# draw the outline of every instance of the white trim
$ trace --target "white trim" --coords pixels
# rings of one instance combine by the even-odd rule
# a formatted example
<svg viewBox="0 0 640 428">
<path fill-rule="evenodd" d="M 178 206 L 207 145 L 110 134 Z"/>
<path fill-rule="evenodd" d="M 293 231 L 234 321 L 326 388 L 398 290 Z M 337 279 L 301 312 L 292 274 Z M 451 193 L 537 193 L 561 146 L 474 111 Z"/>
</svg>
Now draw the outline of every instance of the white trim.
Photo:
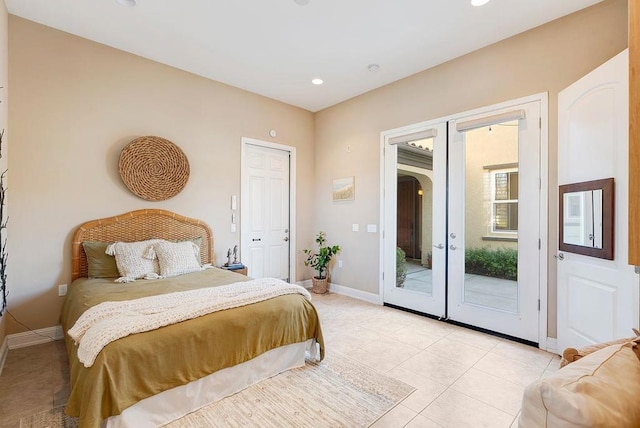
<svg viewBox="0 0 640 428">
<path fill-rule="evenodd" d="M 296 199 L 296 186 L 297 181 L 296 177 L 297 171 L 296 167 L 297 163 L 296 152 L 296 147 L 265 141 L 245 137 L 241 137 L 241 175 L 240 198 L 241 202 L 240 213 L 240 235 L 241 249 L 247 247 L 249 243 L 244 240 L 246 235 L 243 235 L 243 230 L 248 230 L 248 216 L 244 215 L 246 206 L 245 202 L 246 194 L 245 190 L 247 185 L 246 169 L 246 146 L 251 145 L 285 151 L 290 153 L 289 202 L 289 242 L 290 246 L 289 261 L 289 281 L 292 282 L 296 280 L 296 244 L 297 240 L 296 235 L 296 214 L 297 210 Z"/>
<path fill-rule="evenodd" d="M 546 347 L 544 348 L 541 347 L 541 349 L 544 349 L 548 352 L 555 354 L 562 355 L 558 352 L 557 347 L 557 339 L 555 338 L 547 337 L 546 340 Z"/>
<path fill-rule="evenodd" d="M 61 325 L 20 333 L 12 334 L 7 336 L 8 347 L 10 350 L 41 344 L 63 339 L 64 337 L 63 331 Z"/>
<path fill-rule="evenodd" d="M 364 301 L 374 304 L 379 305 L 383 305 L 379 295 L 376 294 L 359 290 L 349 287 L 340 285 L 333 283 L 329 283 L 329 292 L 342 295 Z M 299 281 L 295 283 L 307 289 L 311 289 L 312 285 L 312 279 L 306 279 L 308 280 Z"/>
<path fill-rule="evenodd" d="M 385 141 L 389 138 L 415 133 L 438 122 L 447 122 L 463 118 L 470 120 L 475 115 L 486 115 L 487 110 L 500 110 L 516 105 L 539 101 L 541 121 L 540 138 L 540 213 L 539 217 L 540 260 L 539 266 L 540 274 L 539 294 L 540 306 L 538 323 L 539 327 L 538 342 L 541 349 L 547 349 L 548 285 L 548 230 L 549 164 L 549 144 L 548 127 L 549 119 L 548 92 L 543 92 L 528 96 L 474 109 L 381 132 L 380 137 L 380 221 L 381 227 L 379 243 L 379 291 L 378 301 L 382 304 L 384 297 L 384 289 L 383 272 L 384 260 L 385 188 Z"/>
<path fill-rule="evenodd" d="M 549 200 L 549 147 L 548 126 L 549 120 L 548 93 L 545 92 L 537 95 L 540 101 L 540 115 L 541 119 L 540 126 L 540 202 L 539 223 L 540 254 L 539 265 L 540 273 L 539 298 L 540 302 L 539 319 L 539 348 L 549 350 L 548 325 L 548 293 L 549 289 L 548 280 L 548 270 L 549 214 L 548 210 Z"/>
<path fill-rule="evenodd" d="M 1 376 L 3 368 L 7 358 L 9 349 L 8 344 L 8 337 L 5 337 L 3 342 L 0 348 L 0 376 Z"/>
<path fill-rule="evenodd" d="M 378 305 L 381 305 L 380 296 L 376 294 L 368 292 L 363 291 L 349 287 L 340 285 L 333 283 L 329 283 L 329 291 L 346 296 L 361 300 Z"/>
</svg>

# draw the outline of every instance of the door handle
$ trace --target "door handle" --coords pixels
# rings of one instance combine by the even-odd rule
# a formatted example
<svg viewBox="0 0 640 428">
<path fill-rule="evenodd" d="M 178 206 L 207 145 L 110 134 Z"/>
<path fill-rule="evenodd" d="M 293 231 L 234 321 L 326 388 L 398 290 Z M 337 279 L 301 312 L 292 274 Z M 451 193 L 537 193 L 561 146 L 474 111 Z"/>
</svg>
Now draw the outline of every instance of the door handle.
<svg viewBox="0 0 640 428">
<path fill-rule="evenodd" d="M 450 236 L 453 240 L 454 239 L 456 238 L 456 234 L 452 232 L 451 234 L 450 232 Z"/>
<path fill-rule="evenodd" d="M 443 249 L 444 247 L 445 246 L 441 243 L 437 245 L 433 245 L 433 247 L 439 249 Z"/>
<path fill-rule="evenodd" d="M 285 242 L 289 241 L 289 237 L 285 237 L 284 240 Z"/>
<path fill-rule="evenodd" d="M 261 238 L 253 238 L 252 240 L 253 242 L 260 241 L 261 241 Z"/>
<path fill-rule="evenodd" d="M 452 250 L 456 250 L 457 248 L 456 246 L 452 244 L 449 248 Z"/>
<path fill-rule="evenodd" d="M 564 260 L 564 254 L 562 253 L 558 253 L 558 255 L 554 255 L 554 259 L 555 257 L 556 259 L 561 261 Z"/>
</svg>

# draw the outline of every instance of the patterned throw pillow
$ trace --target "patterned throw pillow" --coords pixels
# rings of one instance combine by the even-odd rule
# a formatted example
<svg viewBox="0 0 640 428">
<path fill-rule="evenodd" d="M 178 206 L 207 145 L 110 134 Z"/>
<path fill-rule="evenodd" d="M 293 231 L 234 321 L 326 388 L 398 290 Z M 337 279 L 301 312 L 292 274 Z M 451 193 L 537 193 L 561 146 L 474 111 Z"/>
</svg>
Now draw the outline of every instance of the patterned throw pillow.
<svg viewBox="0 0 640 428">
<path fill-rule="evenodd" d="M 160 265 L 160 275 L 163 277 L 171 277 L 201 270 L 200 259 L 200 247 L 190 240 L 179 242 L 160 241 L 154 244 L 154 248 Z"/>
<path fill-rule="evenodd" d="M 163 241 L 155 239 L 146 241 L 132 242 L 117 242 L 108 246 L 106 252 L 107 254 L 115 256 L 116 262 L 120 276 L 116 282 L 130 282 L 140 278 L 157 278 L 159 274 L 159 266 L 158 261 L 153 252 L 153 245 Z"/>
</svg>

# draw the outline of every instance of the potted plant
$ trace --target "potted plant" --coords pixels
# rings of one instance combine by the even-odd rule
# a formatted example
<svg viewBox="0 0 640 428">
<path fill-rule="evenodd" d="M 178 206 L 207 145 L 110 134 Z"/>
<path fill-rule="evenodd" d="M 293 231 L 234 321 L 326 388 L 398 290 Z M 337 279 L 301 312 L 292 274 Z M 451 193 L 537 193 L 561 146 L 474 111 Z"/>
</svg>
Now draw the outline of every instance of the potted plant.
<svg viewBox="0 0 640 428">
<path fill-rule="evenodd" d="M 396 247 L 396 287 L 404 287 L 404 283 L 406 279 L 407 273 L 406 258 L 406 254 L 400 247 Z"/>
<path fill-rule="evenodd" d="M 322 294 L 328 292 L 328 282 L 327 267 L 333 256 L 339 252 L 340 248 L 338 245 L 326 246 L 326 236 L 325 232 L 320 231 L 315 240 L 318 245 L 318 251 L 316 252 L 310 249 L 305 249 L 303 250 L 307 257 L 304 263 L 307 266 L 311 266 L 316 270 L 318 274 L 312 278 L 313 285 L 312 288 L 312 292 Z"/>
</svg>

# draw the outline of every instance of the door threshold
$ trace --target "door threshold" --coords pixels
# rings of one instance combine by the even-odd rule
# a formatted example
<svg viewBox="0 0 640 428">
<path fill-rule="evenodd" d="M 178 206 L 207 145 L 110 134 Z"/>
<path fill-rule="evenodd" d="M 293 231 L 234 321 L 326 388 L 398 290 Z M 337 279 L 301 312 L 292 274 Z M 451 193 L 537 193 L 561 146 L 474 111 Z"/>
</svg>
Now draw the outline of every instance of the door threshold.
<svg viewBox="0 0 640 428">
<path fill-rule="evenodd" d="M 453 325 L 465 328 L 483 333 L 518 343 L 537 348 L 539 349 L 539 343 L 501 333 L 475 326 L 444 318 L 414 310 L 384 302 L 383 306 L 384 306 L 421 316 L 443 322 Z"/>
</svg>

